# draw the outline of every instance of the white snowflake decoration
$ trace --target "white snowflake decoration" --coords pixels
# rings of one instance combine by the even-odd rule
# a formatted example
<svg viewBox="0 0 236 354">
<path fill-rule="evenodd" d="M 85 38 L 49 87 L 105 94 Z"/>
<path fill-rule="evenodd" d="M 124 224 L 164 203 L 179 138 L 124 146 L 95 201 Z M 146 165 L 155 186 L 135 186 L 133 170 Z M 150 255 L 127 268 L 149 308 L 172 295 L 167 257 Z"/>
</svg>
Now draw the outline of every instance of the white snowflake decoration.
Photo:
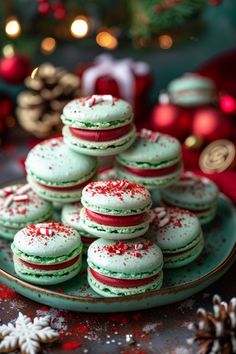
<svg viewBox="0 0 236 354">
<path fill-rule="evenodd" d="M 4 353 L 11 352 L 19 348 L 21 351 L 21 353 L 28 354 L 33 354 L 37 353 L 40 349 L 40 343 L 50 343 L 58 339 L 59 337 L 58 333 L 50 327 L 50 316 L 42 317 L 36 317 L 33 321 L 29 318 L 20 312 L 14 326 L 11 322 L 7 325 L 0 326 L 0 339 L 2 339 L 0 343 L 0 353 Z"/>
</svg>

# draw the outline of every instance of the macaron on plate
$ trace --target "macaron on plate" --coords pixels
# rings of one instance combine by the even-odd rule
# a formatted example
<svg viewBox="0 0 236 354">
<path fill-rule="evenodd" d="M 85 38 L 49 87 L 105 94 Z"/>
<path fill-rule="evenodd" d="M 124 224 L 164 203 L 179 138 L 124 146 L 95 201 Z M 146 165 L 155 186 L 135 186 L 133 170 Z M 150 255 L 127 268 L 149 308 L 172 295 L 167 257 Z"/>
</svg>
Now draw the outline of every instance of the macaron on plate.
<svg viewBox="0 0 236 354">
<path fill-rule="evenodd" d="M 94 242 L 88 249 L 88 282 L 95 292 L 103 296 L 108 297 L 130 295 L 142 293 L 151 290 L 159 289 L 163 281 L 163 274 L 162 270 L 163 264 L 163 257 L 160 248 L 151 241 L 143 238 L 139 238 L 134 240 L 123 242 L 119 242 L 108 240 L 100 239 Z"/>
<path fill-rule="evenodd" d="M 190 263 L 198 257 L 203 250 L 204 242 L 203 234 L 200 223 L 196 215 L 188 211 L 177 208 L 171 208 L 157 207 L 152 209 L 153 215 L 153 219 L 146 237 L 154 241 L 159 246 L 163 253 L 164 261 L 164 268 L 178 268 Z"/>
<path fill-rule="evenodd" d="M 217 211 L 216 222 L 203 226 L 203 230 L 205 239 L 205 245 L 203 250 L 196 260 L 187 265 L 174 269 L 163 269 L 163 283 L 161 289 L 150 290 L 132 295 L 119 294 L 119 296 L 103 297 L 96 293 L 89 285 L 87 279 L 87 262 L 83 258 L 83 269 L 80 273 L 69 280 L 65 281 L 59 285 L 38 285 L 29 282 L 29 279 L 24 280 L 15 271 L 10 249 L 10 242 L 0 238 L 0 280 L 20 293 L 33 300 L 47 305 L 69 310 L 87 312 L 110 312 L 140 310 L 168 304 L 184 299 L 202 290 L 214 282 L 219 278 L 230 268 L 236 257 L 236 213 L 234 207 L 228 199 L 221 195 L 217 202 Z M 98 262 L 91 256 L 94 264 L 97 264 L 95 271 L 98 270 Z M 108 269 L 108 265 L 104 261 L 102 269 Z M 133 257 L 141 262 L 145 257 Z M 115 242 L 108 240 L 102 239 L 98 242 Z M 29 248 L 27 247 L 22 253 L 28 254 Z M 64 247 L 59 250 L 65 255 L 65 249 Z M 138 243 L 135 239 L 131 242 Z M 136 250 L 137 252 L 142 253 L 142 251 Z M 121 243 L 129 242 L 125 240 Z M 34 257 L 34 261 L 39 258 Z M 138 274 L 135 269 L 134 274 Z M 53 258 L 55 262 L 56 256 Z"/>
<path fill-rule="evenodd" d="M 136 131 L 132 122 L 133 120 L 133 113 L 130 104 L 123 100 L 117 99 L 110 95 L 92 95 L 94 96 L 85 97 L 76 99 L 68 103 L 64 108 L 61 118 L 65 126 L 63 129 L 63 133 L 65 142 L 71 149 L 88 155 L 97 156 L 107 156 L 116 154 L 125 150 L 135 141 Z"/>
<path fill-rule="evenodd" d="M 188 171 L 183 174 L 181 178 L 177 183 L 162 191 L 161 195 L 163 202 L 167 205 L 181 208 L 186 209 L 196 214 L 202 224 L 206 224 L 213 220 L 215 216 L 216 212 L 217 204 L 217 200 L 219 193 L 218 186 L 208 178 L 199 176 L 189 171 Z"/>
<path fill-rule="evenodd" d="M 150 194 L 144 186 L 124 180 L 109 180 L 105 181 L 98 181 L 89 183 L 83 190 L 81 202 L 84 207 L 81 211 L 81 225 L 87 232 L 94 236 L 114 240 L 120 240 L 136 238 L 142 235 L 148 230 L 150 219 L 149 209 L 151 208 L 152 203 Z"/>
<path fill-rule="evenodd" d="M 10 186 L 0 189 L 0 236 L 8 239 L 13 240 L 14 235 L 21 229 L 26 226 L 33 223 L 37 223 L 50 220 L 52 217 L 52 204 L 39 198 L 35 192 L 31 188 L 28 184 L 19 184 Z"/>
<path fill-rule="evenodd" d="M 69 226 L 53 222 L 49 223 L 32 224 L 26 227 L 21 230 L 15 235 L 14 240 L 11 246 L 13 254 L 13 258 L 16 274 L 22 279 L 34 284 L 47 285 L 57 284 L 72 278 L 80 272 L 82 264 L 82 244 L 79 234 Z"/>
<path fill-rule="evenodd" d="M 65 144 L 62 137 L 50 139 L 36 145 L 29 153 L 26 160 L 26 168 L 28 176 L 28 181 L 34 191 L 42 198 L 56 203 L 63 204 L 78 201 L 80 200 L 82 189 L 95 175 L 97 171 L 97 161 L 95 157 L 87 156 L 69 149 Z"/>
<path fill-rule="evenodd" d="M 180 144 L 177 139 L 164 134 L 162 134 L 145 129 L 143 129 L 140 133 L 135 142 L 130 148 L 116 156 L 116 166 L 117 178 L 122 179 L 126 179 L 130 181 L 142 184 L 150 190 L 158 188 L 158 189 L 165 188 L 174 183 L 179 179 L 182 172 L 182 165 Z"/>
<path fill-rule="evenodd" d="M 81 240 L 83 244 L 83 253 L 87 255 L 87 250 L 90 244 L 95 241 L 98 238 L 91 235 L 91 234 L 84 230 L 83 225 L 82 227 L 81 222 L 80 213 L 83 206 L 80 202 L 76 202 L 76 203 L 67 204 L 63 206 L 61 214 L 61 219 L 62 223 L 63 223 L 70 226 L 76 230 L 77 230 L 81 238 Z"/>
</svg>

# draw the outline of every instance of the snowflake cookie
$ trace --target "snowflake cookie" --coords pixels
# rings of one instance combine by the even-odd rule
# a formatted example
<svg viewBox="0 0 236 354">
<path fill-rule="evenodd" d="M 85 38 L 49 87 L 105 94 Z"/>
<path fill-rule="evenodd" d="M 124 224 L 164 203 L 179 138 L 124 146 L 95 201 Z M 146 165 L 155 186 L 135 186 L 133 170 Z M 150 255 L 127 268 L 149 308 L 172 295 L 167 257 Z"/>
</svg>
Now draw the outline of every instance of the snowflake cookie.
<svg viewBox="0 0 236 354">
<path fill-rule="evenodd" d="M 58 333 L 50 327 L 50 316 L 42 317 L 36 317 L 33 321 L 29 318 L 21 313 L 20 312 L 14 326 L 11 322 L 7 325 L 0 326 L 0 353 L 8 353 L 13 351 L 19 348 L 22 354 L 36 354 L 40 349 L 40 343 L 50 343 L 58 339 L 59 337 Z"/>
</svg>

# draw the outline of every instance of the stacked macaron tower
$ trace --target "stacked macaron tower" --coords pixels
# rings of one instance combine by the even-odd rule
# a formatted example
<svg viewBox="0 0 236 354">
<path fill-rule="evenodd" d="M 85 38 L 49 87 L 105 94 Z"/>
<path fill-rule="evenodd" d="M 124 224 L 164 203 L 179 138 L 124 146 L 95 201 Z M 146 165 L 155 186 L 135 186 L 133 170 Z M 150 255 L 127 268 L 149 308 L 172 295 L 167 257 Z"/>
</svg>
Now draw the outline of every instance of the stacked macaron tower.
<svg viewBox="0 0 236 354">
<path fill-rule="evenodd" d="M 210 203 L 209 196 L 213 194 L 213 188 L 208 194 L 208 204 L 194 203 L 181 204 L 176 198 L 168 198 L 168 190 L 180 185 L 183 167 L 180 144 L 175 138 L 145 129 L 136 135 L 131 105 L 126 102 L 108 95 L 79 98 L 65 105 L 61 118 L 64 124 L 63 137 L 53 138 L 38 144 L 30 151 L 26 160 L 27 187 L 14 187 L 12 192 L 8 189 L 0 191 L 0 222 L 3 236 L 10 238 L 16 233 L 12 246 L 16 273 L 23 279 L 33 283 L 46 285 L 60 283 L 73 277 L 79 273 L 82 265 L 82 254 L 87 255 L 88 281 L 95 292 L 102 296 L 109 297 L 135 294 L 161 288 L 163 280 L 162 268 L 176 268 L 192 262 L 199 255 L 203 248 L 203 236 L 199 220 L 195 214 L 206 212 L 209 208 L 209 217 L 213 217 L 216 205 L 217 189 Z M 98 173 L 98 157 L 116 156 L 115 167 Z M 160 190 L 166 205 L 151 209 L 152 199 L 149 190 Z M 51 221 L 52 207 L 61 209 L 61 222 Z M 180 208 L 191 208 L 191 213 Z M 9 206 L 18 212 L 10 212 Z M 203 181 L 204 186 L 209 185 Z"/>
</svg>

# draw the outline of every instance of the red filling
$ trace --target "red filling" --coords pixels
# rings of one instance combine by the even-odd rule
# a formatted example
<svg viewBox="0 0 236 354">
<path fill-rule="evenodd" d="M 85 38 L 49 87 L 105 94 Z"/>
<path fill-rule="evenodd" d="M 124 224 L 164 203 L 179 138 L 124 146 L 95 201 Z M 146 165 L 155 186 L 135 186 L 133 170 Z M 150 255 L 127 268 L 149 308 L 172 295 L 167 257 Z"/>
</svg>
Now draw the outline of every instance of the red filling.
<svg viewBox="0 0 236 354">
<path fill-rule="evenodd" d="M 91 179 L 86 181 L 85 182 L 76 184 L 72 186 L 65 187 L 55 186 L 50 186 L 40 183 L 37 181 L 37 184 L 41 186 L 46 189 L 50 190 L 63 191 L 67 191 L 80 189 L 84 187 L 89 183 Z"/>
<path fill-rule="evenodd" d="M 164 258 L 171 258 L 177 256 L 182 255 L 192 250 L 198 246 L 200 242 L 190 248 L 183 251 L 177 252 L 173 253 L 175 252 L 163 252 Z"/>
<path fill-rule="evenodd" d="M 125 288 L 131 288 L 140 286 L 148 284 L 155 280 L 159 278 L 160 274 L 160 273 L 157 274 L 151 277 L 143 279 L 119 279 L 106 276 L 96 272 L 96 271 L 90 268 L 89 269 L 94 278 L 100 282 L 106 285 L 114 287 Z"/>
<path fill-rule="evenodd" d="M 144 221 L 146 217 L 146 213 L 136 214 L 138 215 L 121 216 L 105 215 L 91 211 L 91 210 L 86 209 L 86 213 L 89 218 L 93 221 L 103 225 L 119 227 L 128 226 L 132 226 L 141 224 Z"/>
<path fill-rule="evenodd" d="M 163 176 L 167 174 L 171 173 L 175 171 L 180 167 L 180 163 L 179 162 L 171 166 L 159 169 L 143 169 L 134 167 L 130 167 L 122 165 L 123 168 L 128 171 L 136 175 L 143 177 L 158 177 Z"/>
<path fill-rule="evenodd" d="M 81 139 L 89 141 L 93 141 L 97 142 L 108 141 L 120 138 L 121 137 L 128 133 L 132 128 L 132 124 L 130 124 L 124 126 L 112 129 L 106 130 L 89 130 L 85 129 L 69 128 L 72 135 Z"/>
<path fill-rule="evenodd" d="M 84 244 L 90 244 L 96 240 L 98 239 L 96 238 L 89 237 L 81 236 L 81 239 Z"/>
<path fill-rule="evenodd" d="M 28 267 L 35 269 L 48 270 L 57 270 L 66 268 L 76 263 L 77 261 L 80 257 L 80 255 L 77 256 L 70 260 L 62 263 L 49 265 L 33 264 L 19 258 L 19 261 L 24 264 Z"/>
</svg>

